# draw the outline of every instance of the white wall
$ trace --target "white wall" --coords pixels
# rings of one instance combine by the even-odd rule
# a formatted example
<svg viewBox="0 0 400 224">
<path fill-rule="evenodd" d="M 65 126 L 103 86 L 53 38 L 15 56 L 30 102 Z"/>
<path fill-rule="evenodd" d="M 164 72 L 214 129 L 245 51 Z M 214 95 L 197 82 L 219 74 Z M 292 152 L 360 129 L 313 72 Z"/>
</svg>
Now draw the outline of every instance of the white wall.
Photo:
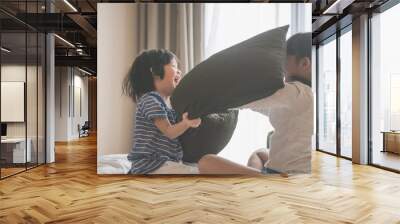
<svg viewBox="0 0 400 224">
<path fill-rule="evenodd" d="M 126 18 L 135 18 L 134 15 L 135 8 L 134 4 L 117 4 L 98 4 L 97 25 L 97 44 L 98 48 L 97 55 L 97 84 L 98 91 L 97 96 L 98 102 L 97 106 L 98 126 L 97 134 L 98 138 L 97 144 L 98 150 L 98 156 L 103 155 L 117 153 L 128 153 L 132 145 L 132 133 L 135 107 L 131 99 L 122 95 L 122 83 L 125 76 L 128 72 L 133 61 L 138 51 L 135 46 L 135 39 L 137 35 L 133 31 L 137 21 L 133 19 Z"/>
<path fill-rule="evenodd" d="M 68 73 L 68 67 L 56 67 L 55 70 L 55 127 L 55 141 L 68 141 L 68 122 L 67 122 L 69 114 L 68 113 L 69 104 L 68 102 L 69 98 L 68 93 L 69 78 Z"/>
<path fill-rule="evenodd" d="M 75 91 L 71 94 L 75 94 L 73 97 L 75 106 L 71 109 L 75 110 L 75 113 L 72 113 L 72 121 L 71 119 L 72 124 L 72 128 L 70 133 L 73 139 L 74 138 L 78 138 L 79 136 L 78 130 L 77 127 L 79 123 L 81 126 L 86 122 L 84 121 L 88 121 L 88 77 L 86 76 L 81 76 L 84 74 L 79 71 L 75 69 L 74 72 L 74 80 L 73 84 Z M 76 91 L 78 87 L 80 90 L 80 100 L 77 96 L 78 93 Z M 81 101 L 80 105 L 82 110 L 80 114 L 79 109 L 77 106 L 78 105 L 79 107 L 79 103 L 77 100 Z"/>
<path fill-rule="evenodd" d="M 1 81 L 1 108 L 5 108 L 1 110 L 1 122 L 24 122 L 24 118 L 25 86 L 25 82 L 5 82 Z"/>
<path fill-rule="evenodd" d="M 26 82 L 25 77 L 27 73 L 29 83 L 29 87 L 36 86 L 36 81 L 31 76 L 36 76 L 36 66 L 29 66 L 25 67 L 25 65 L 1 65 L 1 81 L 11 81 Z M 28 136 L 34 132 L 36 136 L 36 124 L 32 124 L 32 122 L 36 123 L 37 116 L 35 112 L 37 107 L 36 100 L 36 88 L 27 88 L 27 97 L 28 95 L 27 104 L 27 119 L 29 123 L 28 126 Z M 25 137 L 25 122 L 12 122 L 7 124 L 7 137 Z M 2 108 L 2 110 L 6 110 L 6 108 Z M 30 103 L 35 102 L 32 104 Z"/>
<path fill-rule="evenodd" d="M 88 78 L 85 76 L 77 69 L 69 67 L 56 67 L 55 74 L 56 72 L 55 83 L 55 141 L 67 141 L 79 138 L 78 127 L 77 129 L 78 124 L 83 125 L 88 119 Z M 77 96 L 76 88 L 80 88 L 81 92 L 81 97 L 80 97 L 82 108 L 82 114 L 80 114 L 76 105 L 79 104 Z"/>
<path fill-rule="evenodd" d="M 12 81 L 25 82 L 26 86 L 26 107 L 22 108 L 22 112 L 26 112 L 27 118 L 25 122 L 7 122 L 7 137 L 12 138 L 19 138 L 27 136 L 31 143 L 32 157 L 36 158 L 36 153 L 39 153 L 39 163 L 44 163 L 44 144 L 45 146 L 44 137 L 45 132 L 44 127 L 45 123 L 44 118 L 44 84 L 43 80 L 44 76 L 41 65 L 40 67 L 28 65 L 29 66 L 18 64 L 6 64 L 1 66 L 1 81 Z M 1 108 L 1 110 L 6 110 L 10 108 Z M 2 95 L 2 98 L 7 96 Z"/>
</svg>

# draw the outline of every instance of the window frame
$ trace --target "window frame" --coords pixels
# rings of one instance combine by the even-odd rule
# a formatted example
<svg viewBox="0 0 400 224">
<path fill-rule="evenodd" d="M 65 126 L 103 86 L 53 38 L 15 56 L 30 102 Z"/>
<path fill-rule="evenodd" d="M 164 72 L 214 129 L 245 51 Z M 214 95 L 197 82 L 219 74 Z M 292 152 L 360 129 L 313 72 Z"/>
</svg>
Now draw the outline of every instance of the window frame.
<svg viewBox="0 0 400 224">
<path fill-rule="evenodd" d="M 320 40 L 316 45 L 316 115 L 315 113 L 316 119 L 316 134 L 315 138 L 316 146 L 316 151 L 322 152 L 331 155 L 348 160 L 352 161 L 352 158 L 342 155 L 341 150 L 341 125 L 340 110 L 341 96 L 340 98 L 341 92 L 340 88 L 341 80 L 341 72 L 340 59 L 341 61 L 340 48 L 341 36 L 348 32 L 352 32 L 352 23 L 349 23 L 344 27 L 338 30 L 334 33 L 324 39 Z M 320 86 L 319 59 L 320 58 L 319 53 L 319 49 L 321 44 L 326 44 L 332 41 L 336 41 L 336 62 L 335 60 L 336 66 L 336 152 L 334 153 L 328 151 L 320 148 L 319 135 L 320 131 L 319 128 L 319 124 L 320 120 L 318 114 L 319 116 L 319 90 Z"/>
<path fill-rule="evenodd" d="M 47 89 L 47 46 L 48 42 L 47 37 L 48 33 L 37 29 L 22 21 L 15 17 L 6 10 L 1 9 L 1 12 L 7 15 L 12 19 L 22 24 L 23 29 L 14 31 L 0 30 L 0 45 L 2 45 L 2 35 L 9 33 L 17 33 L 25 35 L 24 44 L 25 75 L 24 112 L 24 127 L 25 133 L 23 138 L 25 139 L 25 166 L 19 171 L 6 175 L 2 173 L 2 168 L 0 165 L 0 180 L 2 180 L 27 171 L 34 168 L 47 164 Z M 35 137 L 37 145 L 35 149 L 31 151 L 31 155 L 36 152 L 36 161 L 31 162 L 27 162 L 28 132 L 28 127 L 27 88 L 28 81 L 27 77 L 28 73 L 28 34 L 33 34 L 36 38 L 35 42 L 36 46 L 35 48 L 36 60 L 34 60 L 36 81 L 36 91 L 31 94 L 36 96 L 36 121 L 32 124 L 36 126 L 36 136 L 32 137 L 31 142 Z M 42 97 L 43 95 L 42 104 L 43 114 L 39 115 L 39 74 L 38 68 L 41 64 L 43 67 L 41 72 L 43 88 Z M 44 161 L 39 161 L 39 116 L 42 116 L 43 134 L 43 144 L 41 150 L 43 154 L 40 155 Z M 0 53 L 0 83 L 2 78 L 1 71 L 3 59 Z M 36 12 L 40 12 L 38 7 L 40 0 L 30 2 L 36 4 Z M 23 1 L 25 4 L 25 21 L 27 14 L 27 1 Z M 43 63 L 39 64 L 39 56 L 41 56 Z M 48 12 L 48 7 L 46 7 L 44 11 Z M 0 145 L 0 157 L 1 155 L 1 143 Z M 39 54 L 43 52 L 43 56 Z M 41 45 L 38 44 L 40 40 Z"/>
</svg>

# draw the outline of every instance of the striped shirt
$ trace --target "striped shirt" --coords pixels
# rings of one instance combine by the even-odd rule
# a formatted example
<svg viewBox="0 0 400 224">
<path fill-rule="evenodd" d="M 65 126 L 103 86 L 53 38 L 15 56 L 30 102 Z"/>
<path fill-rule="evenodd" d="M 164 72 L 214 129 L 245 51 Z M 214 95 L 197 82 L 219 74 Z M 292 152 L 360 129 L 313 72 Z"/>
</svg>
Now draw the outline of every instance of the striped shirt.
<svg viewBox="0 0 400 224">
<path fill-rule="evenodd" d="M 168 119 L 171 124 L 175 124 L 177 122 L 176 117 L 176 112 L 167 106 L 162 97 L 156 91 L 152 91 L 143 95 L 143 96 L 139 98 L 137 105 L 134 135 L 134 143 L 132 151 L 128 155 L 128 159 L 133 163 L 129 173 L 134 174 L 145 174 L 153 171 L 159 168 L 167 161 L 172 161 L 176 162 L 181 161 L 183 154 L 182 148 L 178 139 L 170 139 L 166 136 L 155 126 L 154 121 L 155 118 L 163 118 Z"/>
</svg>

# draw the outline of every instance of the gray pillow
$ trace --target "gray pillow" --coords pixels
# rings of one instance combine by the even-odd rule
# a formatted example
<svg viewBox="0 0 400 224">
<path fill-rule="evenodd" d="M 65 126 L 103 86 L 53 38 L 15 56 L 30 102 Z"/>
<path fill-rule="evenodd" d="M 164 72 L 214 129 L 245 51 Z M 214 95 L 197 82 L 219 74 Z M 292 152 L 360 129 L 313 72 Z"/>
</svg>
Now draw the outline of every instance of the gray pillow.
<svg viewBox="0 0 400 224">
<path fill-rule="evenodd" d="M 231 110 L 222 113 L 214 114 L 207 115 L 202 117 L 202 123 L 199 127 L 194 129 L 190 129 L 183 134 L 179 137 L 183 150 L 183 162 L 196 163 L 205 155 L 208 154 L 218 154 L 227 144 L 230 140 L 232 136 L 236 126 L 238 117 L 238 110 Z"/>
<path fill-rule="evenodd" d="M 177 111 L 180 117 L 185 112 L 189 112 L 189 118 L 194 118 L 201 117 L 206 115 L 225 111 L 230 108 L 234 108 L 271 95 L 276 91 L 283 87 L 283 63 L 285 59 L 286 45 L 286 34 L 289 26 L 285 25 L 262 33 L 213 55 L 193 68 L 181 81 L 172 94 L 171 101 L 173 108 Z"/>
</svg>

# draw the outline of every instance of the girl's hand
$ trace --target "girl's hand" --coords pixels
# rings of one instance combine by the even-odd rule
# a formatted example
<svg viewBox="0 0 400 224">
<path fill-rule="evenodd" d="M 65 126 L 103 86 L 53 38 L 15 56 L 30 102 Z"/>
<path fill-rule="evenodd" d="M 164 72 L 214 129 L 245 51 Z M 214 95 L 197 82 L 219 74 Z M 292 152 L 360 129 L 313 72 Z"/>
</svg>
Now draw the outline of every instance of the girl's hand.
<svg viewBox="0 0 400 224">
<path fill-rule="evenodd" d="M 200 126 L 201 122 L 201 118 L 191 119 L 193 120 L 188 119 L 188 114 L 187 112 L 182 115 L 182 122 L 183 122 L 189 127 L 194 128 L 198 128 L 196 127 Z"/>
</svg>

